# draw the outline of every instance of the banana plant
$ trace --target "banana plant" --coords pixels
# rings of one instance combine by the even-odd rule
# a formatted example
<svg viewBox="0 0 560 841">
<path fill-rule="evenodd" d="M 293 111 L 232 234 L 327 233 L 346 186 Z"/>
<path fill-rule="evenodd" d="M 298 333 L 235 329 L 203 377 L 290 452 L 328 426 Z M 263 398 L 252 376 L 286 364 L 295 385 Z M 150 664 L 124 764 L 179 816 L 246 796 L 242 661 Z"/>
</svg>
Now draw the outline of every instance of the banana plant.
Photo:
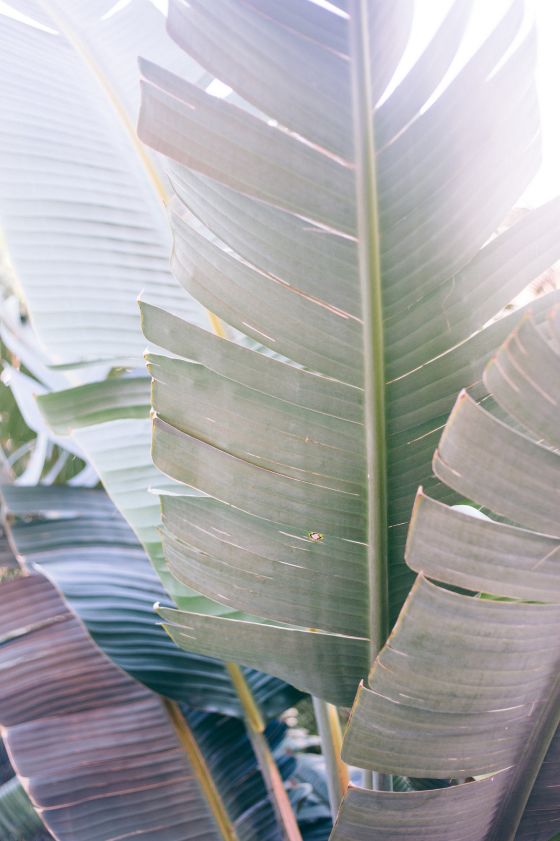
<svg viewBox="0 0 560 841">
<path fill-rule="evenodd" d="M 487 42 L 435 101 L 431 102 L 461 40 L 468 4 L 458 2 L 412 73 L 383 101 L 382 96 L 403 51 L 411 18 L 409 4 L 337 3 L 338 13 L 309 3 L 219 2 L 212 4 L 174 2 L 170 8 L 169 28 L 176 41 L 247 101 L 243 107 L 209 98 L 204 89 L 147 63 L 141 135 L 179 162 L 172 166 L 175 269 L 182 282 L 223 319 L 292 362 L 269 358 L 212 335 L 155 306 L 143 308 L 147 336 L 180 359 L 154 355 L 149 360 L 156 378 L 156 461 L 171 476 L 209 496 L 177 492 L 163 497 L 167 557 L 185 608 L 192 588 L 252 617 L 229 619 L 200 611 L 163 609 L 173 635 L 188 647 L 267 667 L 338 703 L 349 703 L 407 593 L 413 577 L 401 560 L 406 526 L 416 484 L 429 473 L 430 454 L 458 387 L 472 381 L 476 401 L 488 393 L 479 378 L 482 365 L 519 316 L 480 329 L 523 286 L 558 256 L 557 202 L 539 210 L 490 243 L 489 238 L 539 162 L 535 93 L 529 68 L 533 46 L 531 36 L 510 54 L 518 29 L 521 4 L 517 3 Z M 427 486 L 440 500 L 455 500 L 457 492 L 432 479 Z M 104 470 L 114 477 L 120 467 L 110 463 L 122 444 L 114 439 Z M 250 61 L 239 60 L 247 44 L 251 45 Z"/>
<path fill-rule="evenodd" d="M 249 105 L 228 102 L 146 60 L 138 134 L 145 142 L 169 158 L 168 172 L 174 195 L 169 207 L 174 239 L 172 270 L 185 289 L 228 324 L 287 358 L 269 358 L 191 325 L 159 304 L 142 304 L 144 335 L 166 352 L 148 354 L 155 408 L 153 454 L 156 467 L 186 489 L 162 494 L 164 554 L 178 588 L 190 588 L 247 615 L 233 618 L 180 609 L 160 609 L 170 635 L 184 648 L 265 669 L 334 704 L 349 706 L 387 637 L 415 578 L 403 560 L 407 527 L 419 482 L 440 502 L 461 501 L 458 493 L 431 473 L 431 455 L 459 388 L 470 383 L 476 402 L 488 395 L 480 376 L 485 363 L 523 314 L 495 320 L 504 305 L 560 256 L 558 199 L 536 210 L 499 236 L 492 236 L 539 166 L 539 118 L 534 80 L 535 34 L 522 28 L 523 2 L 515 2 L 463 68 L 448 75 L 463 39 L 471 3 L 457 0 L 415 65 L 395 88 L 389 85 L 408 41 L 413 4 L 340 0 L 325 7 L 309 2 L 270 3 L 266 0 L 170 0 L 167 29 L 174 42 Z M 535 310 L 540 319 L 551 297 Z"/>
</svg>

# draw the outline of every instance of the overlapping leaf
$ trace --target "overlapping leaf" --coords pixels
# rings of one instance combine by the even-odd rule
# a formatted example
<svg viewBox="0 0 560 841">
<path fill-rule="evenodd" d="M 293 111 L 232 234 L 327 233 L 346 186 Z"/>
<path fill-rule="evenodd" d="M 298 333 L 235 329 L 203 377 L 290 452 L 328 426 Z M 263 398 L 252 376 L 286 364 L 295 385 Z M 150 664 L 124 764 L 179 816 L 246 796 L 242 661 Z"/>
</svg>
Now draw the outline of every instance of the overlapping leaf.
<svg viewBox="0 0 560 841">
<path fill-rule="evenodd" d="M 560 455 L 555 448 L 560 411 L 560 356 L 533 321 L 524 318 L 487 367 L 484 379 L 498 404 L 529 431 L 527 435 L 494 417 L 463 392 L 450 416 L 434 458 L 434 473 L 464 496 L 491 509 L 504 520 L 479 519 L 418 494 L 407 546 L 407 563 L 440 581 L 495 595 L 485 599 L 448 591 L 420 576 L 391 635 L 358 694 L 343 746 L 347 761 L 391 773 L 462 779 L 495 773 L 493 777 L 444 790 L 402 795 L 351 790 L 345 800 L 333 838 L 356 840 L 374 835 L 378 839 L 441 838 L 450 841 L 549 841 L 560 819 L 558 790 L 560 701 L 560 587 L 560 482 Z M 552 336 L 558 326 L 552 317 L 548 326 Z"/>
<path fill-rule="evenodd" d="M 150 459 L 146 400 L 140 401 L 143 382 L 133 378 L 137 388 L 132 401 L 123 381 L 103 381 L 112 365 L 123 362 L 134 367 L 141 365 L 145 342 L 141 335 L 136 299 L 140 291 L 166 299 L 168 304 L 199 324 L 209 326 L 207 314 L 189 298 L 172 277 L 168 265 L 170 237 L 164 210 L 166 187 L 156 162 L 137 140 L 135 126 L 139 95 L 137 58 L 140 51 L 206 85 L 211 77 L 171 44 L 166 36 L 163 15 L 149 2 L 140 0 L 114 8 L 112 3 L 90 4 L 81 0 L 68 2 L 24 0 L 15 11 L 38 25 L 2 15 L 2 74 L 4 118 L 0 139 L 0 161 L 4 185 L 0 206 L 5 239 L 32 324 L 44 346 L 39 379 L 48 391 L 64 390 L 77 383 L 91 383 L 79 392 L 80 411 L 62 395 L 66 415 L 54 419 L 65 432 L 90 422 L 82 448 L 79 433 L 63 442 L 93 464 L 110 462 L 108 491 L 155 559 L 162 557 L 155 529 L 159 523 L 158 501 L 147 493 L 148 486 L 159 481 Z M 35 357 L 12 331 L 9 345 L 34 374 Z M 48 437 L 39 434 L 38 472 L 28 478 L 34 483 L 39 477 Z M 68 375 L 47 370 L 54 362 L 77 368 Z M 96 360 L 107 364 L 91 367 Z M 85 414 L 87 394 L 90 412 Z"/>
<path fill-rule="evenodd" d="M 84 622 L 97 645 L 125 670 L 154 690 L 180 701 L 204 705 L 205 713 L 181 704 L 181 710 L 191 730 L 192 740 L 207 765 L 203 770 L 219 793 L 229 824 L 231 841 L 255 841 L 263 837 L 280 840 L 281 830 L 242 719 L 237 698 L 223 664 L 181 652 L 154 622 L 152 607 L 154 597 L 164 597 L 161 586 L 131 531 L 102 492 L 63 487 L 35 488 L 3 487 L 4 509 L 10 523 L 10 539 L 25 566 L 47 573 L 65 593 L 69 603 Z M 273 678 L 246 669 L 245 678 L 261 711 L 270 716 L 297 700 L 298 693 Z M 18 826 L 22 831 L 42 825 L 27 805 L 27 797 L 15 780 L 5 791 L 0 789 L 0 826 Z M 273 719 L 264 730 L 284 781 L 293 772 L 294 760 L 282 745 L 286 726 Z M 149 838 L 160 838 L 159 831 L 139 817 L 138 827 Z M 46 683 L 57 680 L 56 668 L 49 662 L 41 673 Z M 29 746 L 28 764 L 32 771 L 39 761 Z M 63 645 L 60 657 L 69 659 L 68 668 L 72 668 L 72 657 Z M 192 820 L 196 817 L 185 790 L 186 805 Z M 48 761 L 55 763 L 54 757 L 40 757 L 48 774 Z M 209 708 L 225 711 L 233 717 L 208 712 Z M 65 700 L 71 710 L 75 694 Z M 59 687 L 61 697 L 68 689 L 65 684 Z M 23 691 L 17 683 L 15 693 Z M 147 733 L 146 751 L 150 750 Z"/>
<path fill-rule="evenodd" d="M 30 569 L 38 567 L 55 582 L 101 649 L 124 670 L 156 692 L 183 703 L 236 716 L 242 716 L 239 700 L 224 665 L 216 660 L 184 652 L 177 648 L 156 621 L 152 606 L 157 601 L 172 606 L 137 539 L 103 492 L 66 487 L 29 488 L 3 486 L 2 496 L 11 539 L 20 560 Z M 247 669 L 246 678 L 257 703 L 268 717 L 274 716 L 297 701 L 301 694 L 278 679 Z"/>
</svg>

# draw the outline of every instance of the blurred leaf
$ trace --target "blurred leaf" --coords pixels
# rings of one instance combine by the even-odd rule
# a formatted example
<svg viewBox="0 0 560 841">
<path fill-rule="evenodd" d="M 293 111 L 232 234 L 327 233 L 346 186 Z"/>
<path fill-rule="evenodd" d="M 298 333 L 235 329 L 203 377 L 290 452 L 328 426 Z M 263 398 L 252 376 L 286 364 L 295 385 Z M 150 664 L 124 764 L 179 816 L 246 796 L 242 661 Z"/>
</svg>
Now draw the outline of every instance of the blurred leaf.
<svg viewBox="0 0 560 841">
<path fill-rule="evenodd" d="M 52 837 L 46 833 L 44 826 L 17 777 L 12 779 L 0 786 L 0 836 L 7 841 L 38 841 Z"/>
<path fill-rule="evenodd" d="M 101 649 L 123 669 L 158 693 L 188 704 L 237 716 L 241 715 L 239 701 L 224 665 L 216 660 L 181 651 L 161 628 L 153 608 L 155 601 L 171 605 L 141 546 L 128 526 L 102 491 L 62 487 L 27 488 L 3 486 L 4 516 L 8 518 L 10 534 L 19 558 L 30 569 L 37 567 L 54 581 Z M 245 674 L 256 701 L 268 717 L 273 717 L 301 697 L 301 693 L 276 678 L 247 669 Z"/>
<path fill-rule="evenodd" d="M 156 832 L 163 841 L 184 841 L 188 838 L 215 839 L 220 837 L 161 699 L 126 675 L 99 652 L 53 586 L 43 576 L 24 576 L 0 586 L 3 609 L 0 632 L 3 642 L 0 658 L 4 678 L 0 692 L 0 722 L 17 774 L 25 780 L 26 789 L 53 834 L 62 841 L 107 841 L 121 834 L 149 838 Z"/>
</svg>

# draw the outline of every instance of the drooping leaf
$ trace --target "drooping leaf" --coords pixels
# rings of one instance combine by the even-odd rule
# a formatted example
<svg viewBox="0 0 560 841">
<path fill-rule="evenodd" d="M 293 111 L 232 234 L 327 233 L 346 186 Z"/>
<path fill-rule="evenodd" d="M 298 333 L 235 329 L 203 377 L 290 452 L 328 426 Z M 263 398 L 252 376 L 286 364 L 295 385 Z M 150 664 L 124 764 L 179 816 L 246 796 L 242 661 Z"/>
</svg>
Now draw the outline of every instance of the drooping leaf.
<svg viewBox="0 0 560 841">
<path fill-rule="evenodd" d="M 180 750 L 165 731 L 172 728 L 159 698 L 124 675 L 96 649 L 48 580 L 37 575 L 18 579 L 18 590 L 2 588 L 2 605 L 11 600 L 12 608 L 5 611 L 5 622 L 17 608 L 17 625 L 6 632 L 2 656 L 6 678 L 15 678 L 12 684 L 6 683 L 0 716 L 10 716 L 7 738 L 15 766 L 56 837 L 81 841 L 89 837 L 113 839 L 111 820 L 120 820 L 115 829 L 147 838 L 223 837 L 235 841 L 280 841 L 282 835 L 245 727 L 240 719 L 196 710 L 181 704 L 181 712 L 188 729 L 189 757 L 218 793 L 226 820 L 219 835 L 210 835 L 197 789 L 181 773 Z M 20 828 L 42 826 L 38 818 L 30 820 L 27 796 L 15 782 L 0 790 L 0 828 L 17 819 Z M 272 720 L 264 730 L 283 780 L 289 778 L 296 763 L 283 746 L 285 725 Z M 96 500 L 74 492 L 75 508 L 104 507 L 99 493 Z M 67 496 L 58 510 L 63 525 L 71 527 Z M 106 541 L 109 546 L 117 534 L 116 524 L 108 523 L 105 511 Z M 182 815 L 188 817 L 188 824 L 179 822 L 171 829 L 156 819 L 173 821 Z M 14 508 L 20 507 L 26 489 L 16 489 Z M 88 543 L 88 523 L 82 516 L 83 543 Z M 47 520 L 31 521 L 43 532 Z M 27 543 L 37 545 L 37 536 L 27 534 Z M 90 625 L 100 641 L 100 623 Z M 19 650 L 8 650 L 12 639 L 18 640 Z M 45 489 L 38 489 L 37 497 L 45 503 Z M 121 678 L 111 682 L 112 672 Z M 113 622 L 118 613 L 113 603 Z M 137 813 L 126 818 L 127 810 Z"/>
<path fill-rule="evenodd" d="M 68 610 L 56 589 L 44 577 L 32 575 L 1 584 L 2 612 L 0 635 L 2 642 L 0 657 L 4 677 L 0 691 L 0 720 L 12 762 L 30 798 L 55 836 L 63 841 L 104 841 L 128 835 L 147 839 L 156 836 L 164 841 L 220 837 L 191 766 L 161 699 L 118 669 L 92 644 L 79 620 Z"/>
</svg>

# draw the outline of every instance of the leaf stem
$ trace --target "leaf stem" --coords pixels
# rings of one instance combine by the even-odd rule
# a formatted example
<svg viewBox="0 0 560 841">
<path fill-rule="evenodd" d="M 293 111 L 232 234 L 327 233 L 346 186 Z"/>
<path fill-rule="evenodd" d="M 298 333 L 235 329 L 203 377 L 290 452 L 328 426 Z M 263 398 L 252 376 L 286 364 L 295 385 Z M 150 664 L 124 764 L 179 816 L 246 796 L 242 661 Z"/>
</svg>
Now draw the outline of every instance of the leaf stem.
<svg viewBox="0 0 560 841">
<path fill-rule="evenodd" d="M 179 740 L 188 758 L 197 780 L 224 841 L 238 841 L 238 837 L 198 745 L 192 733 L 177 704 L 169 699 L 163 699 L 163 703 L 167 711 Z"/>
<path fill-rule="evenodd" d="M 342 733 L 337 708 L 331 704 L 313 696 L 312 701 L 319 734 L 321 739 L 323 755 L 325 759 L 327 771 L 327 783 L 333 823 L 336 820 L 340 804 L 349 784 L 348 766 L 341 760 Z"/>
<path fill-rule="evenodd" d="M 260 768 L 268 792 L 271 799 L 282 834 L 285 841 L 302 841 L 300 831 L 281 776 L 265 735 L 265 723 L 241 669 L 236 663 L 227 662 L 226 666 L 244 711 L 248 734 Z"/>
</svg>

